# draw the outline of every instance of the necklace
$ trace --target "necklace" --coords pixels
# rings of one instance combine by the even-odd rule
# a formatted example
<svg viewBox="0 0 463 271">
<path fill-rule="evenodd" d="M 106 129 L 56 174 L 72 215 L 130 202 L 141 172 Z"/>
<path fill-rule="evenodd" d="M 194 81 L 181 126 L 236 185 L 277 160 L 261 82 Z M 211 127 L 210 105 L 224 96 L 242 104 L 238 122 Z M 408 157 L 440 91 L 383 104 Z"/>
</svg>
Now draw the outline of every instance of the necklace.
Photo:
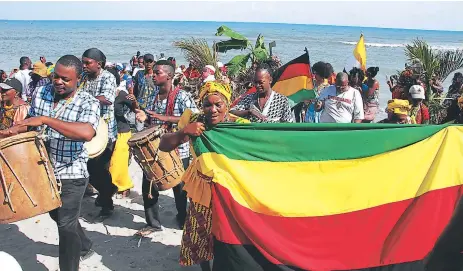
<svg viewBox="0 0 463 271">
<path fill-rule="evenodd" d="M 14 105 L 12 104 L 9 106 L 5 104 L 3 106 L 5 110 L 9 110 L 13 108 Z"/>
</svg>

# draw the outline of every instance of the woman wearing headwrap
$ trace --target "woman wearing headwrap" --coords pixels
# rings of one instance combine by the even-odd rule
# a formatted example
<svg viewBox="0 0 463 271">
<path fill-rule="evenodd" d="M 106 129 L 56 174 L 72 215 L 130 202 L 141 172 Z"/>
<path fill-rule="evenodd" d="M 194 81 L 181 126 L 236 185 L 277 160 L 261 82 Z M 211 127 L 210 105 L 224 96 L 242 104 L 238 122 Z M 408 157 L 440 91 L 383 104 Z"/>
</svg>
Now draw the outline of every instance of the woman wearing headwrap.
<svg viewBox="0 0 463 271">
<path fill-rule="evenodd" d="M 191 265 L 200 264 L 202 270 L 210 270 L 209 262 L 213 257 L 213 241 L 211 233 L 212 221 L 211 196 L 211 188 L 213 176 L 206 176 L 199 173 L 198 169 L 200 166 L 194 151 L 190 146 L 194 160 L 187 170 L 184 175 L 184 180 L 185 184 L 184 189 L 188 194 L 191 203 L 188 210 L 182 240 L 180 260 L 180 264 L 184 266 Z M 229 86 L 216 82 L 207 82 L 201 87 L 199 96 L 202 106 L 202 113 L 198 114 L 194 114 L 189 110 L 185 111 L 181 118 L 178 126 L 179 130 L 174 133 L 164 135 L 161 139 L 159 149 L 162 151 L 169 151 L 173 150 L 181 144 L 189 140 L 193 137 L 201 136 L 204 131 L 211 127 L 223 122 L 249 123 L 249 121 L 230 114 L 229 107 L 231 96 L 231 90 Z"/>
<path fill-rule="evenodd" d="M 409 115 L 411 108 L 411 107 L 408 100 L 394 99 L 388 101 L 387 109 L 386 110 L 388 114 L 388 118 L 381 121 L 378 123 L 385 123 L 406 124 L 415 124 L 413 120 L 414 119 L 411 119 Z"/>
</svg>

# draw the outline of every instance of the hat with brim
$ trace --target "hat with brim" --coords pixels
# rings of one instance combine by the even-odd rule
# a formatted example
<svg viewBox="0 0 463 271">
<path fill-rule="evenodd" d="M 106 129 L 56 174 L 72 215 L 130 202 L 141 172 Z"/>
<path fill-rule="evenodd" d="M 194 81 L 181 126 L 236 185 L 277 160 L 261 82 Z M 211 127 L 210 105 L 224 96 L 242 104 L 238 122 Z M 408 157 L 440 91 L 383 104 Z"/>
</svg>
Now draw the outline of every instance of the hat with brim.
<svg viewBox="0 0 463 271">
<path fill-rule="evenodd" d="M 41 77 L 47 77 L 47 69 L 46 65 L 39 61 L 35 63 L 34 62 L 32 73 L 31 71 L 30 75 L 35 74 L 36 74 Z"/>
<path fill-rule="evenodd" d="M 414 85 L 410 87 L 409 92 L 413 99 L 425 99 L 425 92 L 424 88 L 420 85 Z"/>
<path fill-rule="evenodd" d="M 22 91 L 22 85 L 20 81 L 15 78 L 8 78 L 2 83 L 0 83 L 0 88 L 3 89 L 9 90 L 10 89 L 15 89 L 16 91 L 21 93 Z"/>
</svg>

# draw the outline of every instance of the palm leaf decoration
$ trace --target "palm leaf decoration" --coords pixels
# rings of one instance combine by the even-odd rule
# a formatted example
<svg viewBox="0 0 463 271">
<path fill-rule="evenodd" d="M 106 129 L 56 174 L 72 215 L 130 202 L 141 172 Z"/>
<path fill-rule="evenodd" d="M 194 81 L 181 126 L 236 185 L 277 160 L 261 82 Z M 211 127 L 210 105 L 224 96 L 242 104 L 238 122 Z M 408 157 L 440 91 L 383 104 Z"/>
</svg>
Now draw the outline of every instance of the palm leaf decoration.
<svg viewBox="0 0 463 271">
<path fill-rule="evenodd" d="M 182 53 L 183 53 L 186 60 L 193 65 L 194 68 L 201 70 L 204 66 L 208 65 L 212 65 L 216 68 L 216 72 L 219 73 L 219 69 L 217 67 L 217 61 L 218 61 L 216 52 L 214 51 L 215 46 L 212 46 L 212 50 L 205 39 L 189 38 L 191 39 L 184 39 L 177 41 L 173 43 L 174 47 L 181 49 Z"/>
<path fill-rule="evenodd" d="M 436 75 L 443 81 L 445 81 L 448 76 L 455 71 L 463 68 L 463 50 L 450 50 L 446 51 L 439 51 L 437 54 L 437 58 L 439 62 L 439 67 L 438 67 Z"/>
</svg>

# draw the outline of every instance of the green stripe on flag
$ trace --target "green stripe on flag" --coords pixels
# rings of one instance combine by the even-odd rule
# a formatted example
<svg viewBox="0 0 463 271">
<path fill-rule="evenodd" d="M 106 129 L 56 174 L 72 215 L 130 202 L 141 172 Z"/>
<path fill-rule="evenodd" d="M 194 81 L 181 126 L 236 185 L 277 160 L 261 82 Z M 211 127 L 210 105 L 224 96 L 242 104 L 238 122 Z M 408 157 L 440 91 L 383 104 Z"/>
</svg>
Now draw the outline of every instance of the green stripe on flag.
<svg viewBox="0 0 463 271">
<path fill-rule="evenodd" d="M 260 124 L 256 123 L 246 124 L 223 123 L 210 130 L 205 132 L 202 137 L 194 139 L 193 147 L 198 156 L 202 153 L 215 152 L 226 156 L 231 159 L 241 160 L 283 162 L 340 160 L 362 158 L 398 149 L 415 143 L 431 136 L 450 125 L 417 125 L 373 124 L 297 124 L 290 123 L 274 124 Z"/>
<path fill-rule="evenodd" d="M 316 97 L 315 91 L 313 90 L 301 89 L 303 90 L 301 90 L 297 92 L 292 95 L 288 96 L 289 102 L 290 102 L 290 106 L 291 108 L 295 106 L 299 103 L 305 100 L 315 99 Z"/>
</svg>

